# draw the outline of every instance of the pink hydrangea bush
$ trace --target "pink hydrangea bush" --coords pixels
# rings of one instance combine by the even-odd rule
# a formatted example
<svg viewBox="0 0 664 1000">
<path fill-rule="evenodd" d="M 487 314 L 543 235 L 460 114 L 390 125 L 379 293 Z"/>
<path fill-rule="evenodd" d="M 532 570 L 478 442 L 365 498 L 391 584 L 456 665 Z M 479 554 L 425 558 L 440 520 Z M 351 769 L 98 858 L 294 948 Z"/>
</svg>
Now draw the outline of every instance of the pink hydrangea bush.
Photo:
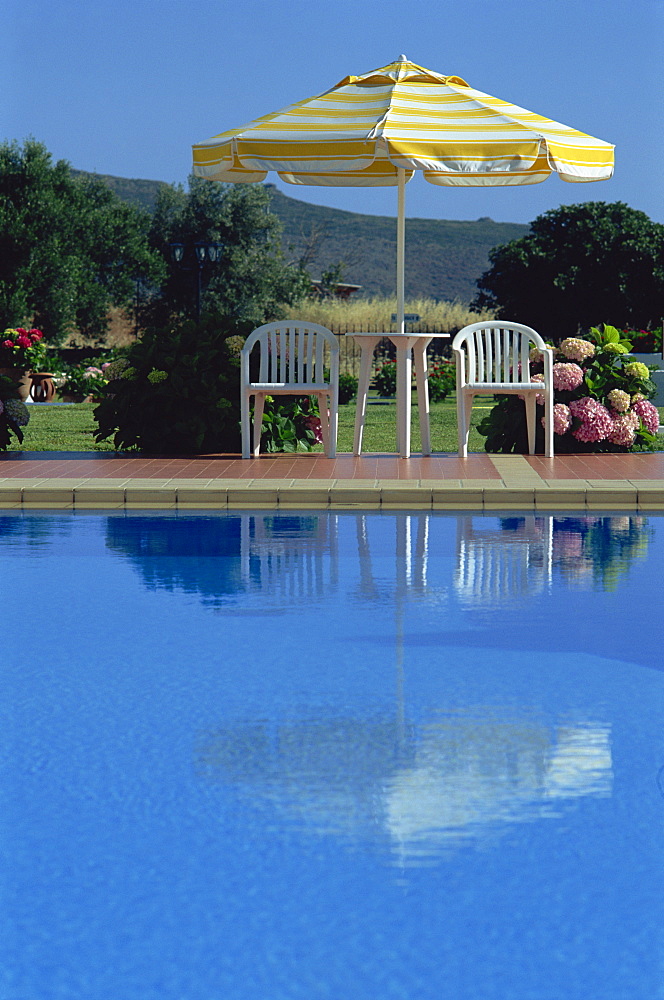
<svg viewBox="0 0 664 1000">
<path fill-rule="evenodd" d="M 573 363 L 559 363 L 553 364 L 553 380 L 554 390 L 565 391 L 573 391 L 582 384 L 584 377 L 583 369 L 577 364 Z"/>
<path fill-rule="evenodd" d="M 631 343 L 625 340 L 616 328 L 605 325 L 602 330 L 594 328 L 590 332 L 595 343 L 577 338 L 568 338 L 561 343 L 558 353 L 568 360 L 554 363 L 554 389 L 557 397 L 562 394 L 571 416 L 571 421 L 564 433 L 584 445 L 607 448 L 631 449 L 637 444 L 648 445 L 643 432 L 655 436 L 659 427 L 658 409 L 647 398 L 654 389 L 647 366 L 630 358 Z M 579 379 L 577 370 L 573 374 L 571 369 L 579 369 L 583 375 Z M 560 417 L 559 427 L 565 426 Z"/>
<path fill-rule="evenodd" d="M 639 417 L 633 412 L 627 413 L 619 413 L 613 416 L 613 426 L 611 431 L 608 435 L 608 440 L 614 444 L 624 447 L 631 447 L 635 440 L 636 434 L 639 424 Z"/>
<path fill-rule="evenodd" d="M 534 383 L 540 383 L 540 384 L 544 382 L 544 377 L 542 373 L 537 373 L 531 376 L 531 382 Z M 537 405 L 543 406 L 545 402 L 545 396 L 541 393 L 537 393 L 535 397 Z M 520 394 L 518 397 L 525 400 L 525 396 Z"/>
<path fill-rule="evenodd" d="M 629 356 L 633 346 L 616 328 L 606 325 L 602 329 L 592 328 L 587 339 L 572 337 L 564 339 L 554 351 L 555 361 L 553 368 L 555 450 L 559 452 L 619 451 L 658 448 L 656 435 L 660 425 L 658 409 L 650 400 L 656 391 L 648 366 Z M 478 428 L 487 438 L 487 451 L 526 451 L 525 410 L 519 396 L 501 397 Z M 535 348 L 530 353 L 530 380 L 535 383 L 544 381 L 542 354 Z M 543 447 L 542 431 L 538 429 L 537 450 Z M 538 392 L 537 403 L 544 404 L 544 395 Z M 539 423 L 545 425 L 543 416 Z"/>
<path fill-rule="evenodd" d="M 571 401 L 569 407 L 571 414 L 578 422 L 572 430 L 573 436 L 579 441 L 588 443 L 599 442 L 608 437 L 613 427 L 613 421 L 607 408 L 591 397 L 584 397 L 580 399 Z"/>
<path fill-rule="evenodd" d="M 577 338 L 566 338 L 561 342 L 559 350 L 563 356 L 573 361 L 582 362 L 589 358 L 594 357 L 596 350 L 595 345 L 589 341 Z"/>
<path fill-rule="evenodd" d="M 649 433 L 656 434 L 659 428 L 659 413 L 656 407 L 649 401 L 645 399 L 640 399 L 633 404 L 632 410 L 642 421 Z"/>
<path fill-rule="evenodd" d="M 554 433 L 560 436 L 564 435 L 570 428 L 572 424 L 572 414 L 570 408 L 566 405 L 562 403 L 555 403 L 553 407 L 553 415 Z M 544 416 L 542 422 L 544 427 Z"/>
</svg>

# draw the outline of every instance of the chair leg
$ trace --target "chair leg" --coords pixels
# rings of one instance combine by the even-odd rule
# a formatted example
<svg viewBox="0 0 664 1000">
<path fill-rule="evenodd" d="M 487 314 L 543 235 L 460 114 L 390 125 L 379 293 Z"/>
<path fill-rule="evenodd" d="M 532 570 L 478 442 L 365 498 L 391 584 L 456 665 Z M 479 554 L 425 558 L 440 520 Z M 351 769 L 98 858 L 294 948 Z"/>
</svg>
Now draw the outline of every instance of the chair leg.
<svg viewBox="0 0 664 1000">
<path fill-rule="evenodd" d="M 262 421 L 264 409 L 264 395 L 258 392 L 255 397 L 253 432 L 253 457 L 259 457 L 260 451 L 260 444 L 262 428 Z"/>
<path fill-rule="evenodd" d="M 473 396 L 470 394 L 457 389 L 457 416 L 458 438 L 458 453 L 461 458 L 467 458 L 467 451 Z"/>
<path fill-rule="evenodd" d="M 472 410 L 475 397 L 470 393 L 465 396 L 464 402 L 465 412 L 465 432 L 464 451 L 465 457 L 467 457 L 469 436 L 472 418 Z"/>
<path fill-rule="evenodd" d="M 333 388 L 329 398 L 329 447 L 328 458 L 335 458 L 336 454 L 338 433 L 338 393 Z"/>
<path fill-rule="evenodd" d="M 548 458 L 554 458 L 554 439 L 553 416 L 553 404 L 554 406 L 553 392 L 548 392 L 545 397 L 545 456 Z"/>
<path fill-rule="evenodd" d="M 529 454 L 534 454 L 535 450 L 536 411 L 536 399 L 534 393 L 530 392 L 526 394 L 524 403 L 526 410 L 527 431 Z"/>
<path fill-rule="evenodd" d="M 324 449 L 324 453 L 329 457 L 330 447 L 330 424 L 327 393 L 317 393 L 316 397 L 318 405 L 321 430 L 322 441 Z"/>
<path fill-rule="evenodd" d="M 251 446 L 250 435 L 251 431 L 250 410 L 250 399 L 249 394 L 243 391 L 241 399 L 241 429 L 242 459 L 249 459 L 251 456 Z"/>
</svg>

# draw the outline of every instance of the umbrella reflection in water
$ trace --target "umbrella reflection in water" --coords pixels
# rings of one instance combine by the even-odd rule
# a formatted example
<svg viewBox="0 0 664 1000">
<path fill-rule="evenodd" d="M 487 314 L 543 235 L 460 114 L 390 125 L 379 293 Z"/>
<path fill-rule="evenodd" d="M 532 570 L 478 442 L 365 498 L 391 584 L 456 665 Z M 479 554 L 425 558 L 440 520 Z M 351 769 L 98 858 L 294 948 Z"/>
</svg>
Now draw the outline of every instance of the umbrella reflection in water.
<svg viewBox="0 0 664 1000">
<path fill-rule="evenodd" d="M 490 836 L 509 825 L 554 817 L 582 797 L 603 797 L 612 794 L 611 724 L 582 711 L 563 716 L 516 702 L 517 707 L 488 706 L 464 695 L 453 706 L 444 691 L 417 706 L 413 697 L 418 660 L 406 661 L 406 627 L 430 613 L 434 620 L 481 606 L 488 614 L 545 592 L 557 574 L 566 586 L 613 587 L 635 559 L 645 555 L 652 532 L 645 516 L 459 516 L 449 553 L 439 550 L 450 534 L 438 531 L 437 515 L 429 512 L 369 514 L 351 512 L 235 513 L 216 519 L 178 516 L 180 533 L 157 518 L 108 518 L 107 546 L 125 557 L 152 588 L 183 589 L 197 596 L 213 612 L 230 614 L 297 613 L 345 593 L 350 602 L 366 609 L 357 620 L 380 620 L 393 656 L 391 706 L 359 704 L 345 690 L 299 705 L 286 716 L 268 705 L 258 718 L 236 720 L 198 735 L 198 772 L 205 783 L 221 783 L 307 832 L 381 846 L 400 866 L 429 864 L 443 850 Z M 442 639 L 434 670 L 454 684 L 458 682 L 455 654 Z M 313 649 L 316 667 L 306 678 L 315 696 L 317 671 L 326 674 L 324 650 Z M 449 554 L 451 566 L 432 558 Z"/>
<path fill-rule="evenodd" d="M 376 576 L 371 557 L 371 517 L 360 513 L 344 515 L 355 520 L 358 550 L 358 574 L 355 598 L 373 607 L 378 602 L 394 608 L 395 694 L 393 712 L 325 717 L 301 708 L 298 718 L 239 722 L 201 736 L 198 751 L 199 772 L 206 781 L 232 785 L 240 795 L 273 810 L 285 822 L 311 834 L 337 836 L 346 842 L 385 845 L 394 862 L 404 867 L 431 864 L 442 851 L 492 835 L 505 825 L 555 817 L 576 798 L 610 796 L 612 787 L 611 726 L 595 720 L 579 719 L 551 726 L 530 709 L 512 710 L 474 706 L 453 711 L 429 709 L 421 720 L 409 719 L 405 695 L 404 648 L 405 615 L 409 603 L 443 605 L 449 600 L 449 588 L 430 582 L 428 564 L 431 514 L 394 514 L 396 537 L 394 575 Z M 551 581 L 552 517 L 530 518 L 514 533 L 472 526 L 472 518 L 459 518 L 455 588 L 462 599 L 485 597 L 505 587 L 512 596 L 536 592 Z M 252 553 L 260 552 L 262 568 L 276 557 L 285 573 L 287 557 L 268 532 L 257 529 L 248 541 Z M 281 585 L 291 594 L 296 589 L 292 581 Z M 500 551 L 520 554 L 503 559 Z M 293 566 L 293 579 L 302 572 Z"/>
<path fill-rule="evenodd" d="M 505 824 L 558 816 L 564 802 L 585 796 L 604 797 L 612 793 L 612 764 L 609 726 L 588 722 L 559 727 L 555 732 L 526 715 L 510 720 L 470 711 L 454 715 L 442 713 L 425 723 L 402 726 L 399 719 L 386 717 L 315 719 L 284 722 L 242 722 L 204 736 L 198 749 L 199 772 L 208 781 L 232 784 L 243 797 L 268 804 L 290 824 L 311 834 L 339 836 L 346 841 L 378 843 L 388 838 L 391 853 L 400 864 L 427 863 L 442 850 L 489 835 Z"/>
</svg>

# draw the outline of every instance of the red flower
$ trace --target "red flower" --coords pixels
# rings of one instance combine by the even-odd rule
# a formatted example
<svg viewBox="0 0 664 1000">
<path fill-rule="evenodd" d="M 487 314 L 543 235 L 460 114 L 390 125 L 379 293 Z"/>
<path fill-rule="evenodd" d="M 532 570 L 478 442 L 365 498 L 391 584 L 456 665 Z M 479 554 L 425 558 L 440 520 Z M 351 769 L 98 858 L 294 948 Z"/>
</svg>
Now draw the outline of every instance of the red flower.
<svg viewBox="0 0 664 1000">
<path fill-rule="evenodd" d="M 32 346 L 32 341 L 27 334 L 20 334 L 17 340 L 18 345 L 25 348 Z"/>
<path fill-rule="evenodd" d="M 11 340 L 5 340 L 2 346 L 6 348 L 12 348 L 15 346 L 13 341 Z"/>
<path fill-rule="evenodd" d="M 43 332 L 35 328 L 34 328 L 29 331 L 28 332 L 31 339 L 33 343 L 35 343 L 43 339 Z"/>
</svg>

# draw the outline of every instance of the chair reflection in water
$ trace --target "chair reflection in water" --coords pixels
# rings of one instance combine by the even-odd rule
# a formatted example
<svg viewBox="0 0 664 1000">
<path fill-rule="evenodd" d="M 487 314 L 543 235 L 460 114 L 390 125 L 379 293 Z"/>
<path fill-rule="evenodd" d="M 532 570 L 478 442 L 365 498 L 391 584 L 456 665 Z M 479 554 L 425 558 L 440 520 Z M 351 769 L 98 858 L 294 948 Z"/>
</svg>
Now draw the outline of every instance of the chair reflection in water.
<svg viewBox="0 0 664 1000">
<path fill-rule="evenodd" d="M 289 600 L 312 600 L 338 588 L 338 515 L 300 514 L 285 515 L 282 511 L 277 518 L 268 514 L 248 515 L 241 520 L 241 576 L 247 589 L 258 584 L 262 594 Z"/>
<path fill-rule="evenodd" d="M 553 516 L 527 516 L 501 519 L 500 527 L 487 526 L 485 519 L 459 515 L 457 522 L 457 560 L 454 581 L 454 588 L 462 602 L 475 606 L 488 606 L 517 600 L 526 595 L 538 593 L 551 586 L 553 565 L 553 541 L 554 521 Z"/>
</svg>

